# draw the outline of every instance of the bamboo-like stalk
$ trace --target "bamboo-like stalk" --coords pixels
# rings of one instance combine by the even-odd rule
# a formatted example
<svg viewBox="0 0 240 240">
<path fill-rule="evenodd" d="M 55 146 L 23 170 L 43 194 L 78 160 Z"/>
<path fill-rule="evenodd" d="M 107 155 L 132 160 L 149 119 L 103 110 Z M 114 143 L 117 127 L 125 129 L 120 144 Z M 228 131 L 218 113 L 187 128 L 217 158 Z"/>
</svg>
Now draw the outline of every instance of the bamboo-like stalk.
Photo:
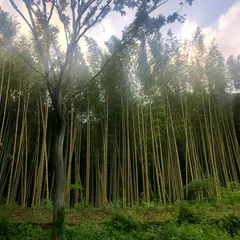
<svg viewBox="0 0 240 240">
<path fill-rule="evenodd" d="M 126 160 L 127 156 L 126 151 L 126 132 L 125 115 L 125 111 L 124 104 L 122 96 L 121 97 L 121 105 L 122 123 L 122 134 L 121 139 L 122 137 L 122 160 L 121 164 L 122 180 L 122 201 L 123 207 L 126 207 L 127 198 L 126 189 Z"/>
<path fill-rule="evenodd" d="M 162 197 L 163 204 L 166 205 L 167 201 L 166 196 L 166 189 L 165 174 L 165 170 L 164 161 L 163 150 L 161 137 L 160 128 L 159 126 L 157 130 L 158 135 L 159 151 L 160 157 L 159 155 L 160 159 L 160 163 L 159 164 L 161 180 Z"/>
<path fill-rule="evenodd" d="M 212 163 L 213 172 L 214 176 L 215 184 L 216 194 L 217 200 L 220 200 L 221 196 L 220 188 L 219 179 L 217 168 L 216 157 L 215 146 L 214 142 L 213 125 L 212 115 L 211 104 L 211 96 L 208 97 L 208 101 L 209 119 L 209 131 L 210 129 L 209 135 L 209 139 Z"/>
<path fill-rule="evenodd" d="M 28 182 L 27 181 L 28 175 L 27 177 L 28 169 L 28 155 L 29 147 L 28 149 L 29 143 L 28 126 L 27 121 L 26 123 L 25 132 L 26 130 L 25 139 L 25 161 L 24 166 L 25 166 L 24 170 L 24 174 L 23 189 L 23 196 L 22 207 L 25 208 L 27 204 L 27 188 L 28 190 L 27 186 Z"/>
<path fill-rule="evenodd" d="M 19 180 L 21 172 L 21 165 L 20 165 L 22 162 L 22 147 L 24 138 L 25 130 L 26 123 L 27 119 L 28 106 L 30 94 L 30 88 L 28 89 L 27 98 L 25 94 L 24 97 L 24 102 L 22 119 L 22 123 L 20 135 L 18 149 L 16 161 L 15 170 L 13 176 L 13 185 L 11 197 L 10 202 L 12 203 L 16 200 L 17 192 L 19 184 Z"/>
<path fill-rule="evenodd" d="M 131 159 L 130 150 L 130 144 L 129 127 L 129 110 L 128 103 L 127 101 L 126 108 L 126 129 L 127 151 L 127 199 L 128 207 L 130 207 L 132 203 L 133 199 L 133 194 L 132 177 Z"/>
<path fill-rule="evenodd" d="M 114 131 L 113 146 L 113 164 L 112 181 L 112 200 L 115 204 L 117 201 L 118 184 L 118 178 L 119 172 L 118 174 L 118 169 L 117 162 L 118 164 L 117 157 L 117 136 L 116 127 Z M 116 120 L 115 118 L 115 122 L 116 124 Z"/>
<path fill-rule="evenodd" d="M 201 135 L 202 145 L 203 149 L 202 149 L 204 157 L 205 166 L 207 174 L 207 178 L 209 179 L 210 177 L 210 173 L 208 160 L 206 146 L 205 137 L 203 129 L 203 125 L 199 115 L 198 113 L 199 121 Z"/>
<path fill-rule="evenodd" d="M 0 103 L 1 105 L 2 96 L 3 86 L 5 74 L 5 61 L 3 61 L 2 66 L 1 82 L 0 89 Z"/>
<path fill-rule="evenodd" d="M 12 157 L 11 166 L 9 181 L 8 188 L 7 199 L 7 203 L 10 204 L 12 191 L 13 174 L 15 162 L 15 157 L 17 145 L 18 128 L 19 120 L 20 107 L 20 103 L 21 97 L 19 93 L 18 100 L 18 105 L 16 121 L 15 127 L 14 144 Z M 20 90 L 21 92 L 21 88 L 20 86 Z"/>
<path fill-rule="evenodd" d="M 153 159 L 155 174 L 156 174 L 157 190 L 159 199 L 161 202 L 161 196 L 160 181 L 159 181 L 160 179 L 158 166 L 157 161 L 156 153 L 155 148 L 156 148 L 155 145 L 154 129 L 153 124 L 153 120 L 151 104 L 149 106 L 149 117 L 150 125 L 151 135 L 152 149 Z"/>
<path fill-rule="evenodd" d="M 2 122 L 0 134 L 0 143 L 2 143 L 3 129 L 4 131 L 5 125 L 6 112 L 8 101 L 9 89 L 10 81 L 11 77 L 9 73 L 7 85 L 6 96 L 4 107 L 4 110 Z"/>
<path fill-rule="evenodd" d="M 181 93 L 180 94 L 180 99 L 182 114 L 183 118 L 183 122 L 185 135 L 185 168 L 186 174 L 185 178 L 186 190 L 186 198 L 188 198 L 188 187 L 189 179 L 188 172 L 190 160 L 189 142 L 188 137 L 188 124 L 187 107 L 187 100 L 185 106 L 185 111 L 184 108 L 183 101 Z M 190 167 L 191 180 L 193 177 L 192 168 Z"/>
<path fill-rule="evenodd" d="M 173 198 L 174 190 L 172 189 L 173 185 L 172 180 L 172 172 L 173 168 L 172 163 L 172 152 L 173 152 L 172 148 L 172 144 L 170 138 L 169 120 L 168 108 L 165 107 L 164 109 L 165 121 L 166 132 L 167 142 L 167 150 L 166 148 L 167 156 L 167 167 L 166 165 L 167 171 L 167 177 L 168 189 L 169 203 L 171 203 L 173 202 Z"/>
<path fill-rule="evenodd" d="M 33 160 L 34 162 L 34 167 L 33 188 L 32 201 L 32 205 L 36 204 L 35 203 L 36 196 L 37 190 L 37 177 L 38 169 L 39 159 L 39 155 L 40 137 L 40 131 L 41 133 L 40 126 L 40 105 L 38 100 L 37 105 L 38 103 L 37 112 L 38 119 L 37 124 L 37 128 L 36 145 L 34 153 L 35 153 L 34 156 Z"/>
<path fill-rule="evenodd" d="M 86 175 L 85 192 L 85 201 L 88 205 L 89 204 L 89 200 L 90 176 L 90 153 L 91 147 L 90 148 L 91 139 L 90 141 L 91 131 L 91 126 L 90 121 L 91 123 L 90 114 L 90 106 L 89 93 L 87 93 L 87 145 L 86 162 Z"/>
<path fill-rule="evenodd" d="M 139 204 L 139 182 L 138 177 L 139 179 L 138 172 L 138 162 L 137 149 L 136 132 L 135 116 L 133 107 L 133 103 L 132 105 L 132 117 L 133 133 L 133 148 L 134 164 L 135 172 L 134 183 L 135 201 L 138 206 Z"/>
<path fill-rule="evenodd" d="M 80 171 L 81 155 L 82 136 L 82 128 L 77 125 L 75 145 L 74 147 L 75 159 L 75 184 L 81 185 L 80 186 L 80 190 L 82 193 L 82 187 L 80 175 Z M 79 202 L 79 189 L 76 189 L 75 191 L 74 204 L 78 204 Z M 82 198 L 81 200 L 83 200 Z"/>
<path fill-rule="evenodd" d="M 108 203 L 107 192 L 107 185 L 108 163 L 108 120 L 109 122 L 108 117 L 108 97 L 107 95 L 106 105 L 104 127 L 104 134 L 103 151 L 103 203 L 104 205 Z"/>
<path fill-rule="evenodd" d="M 240 156 L 238 140 L 237 140 L 235 128 L 233 120 L 234 119 L 232 114 L 233 114 L 231 110 L 230 117 L 230 123 L 228 120 L 226 116 L 226 114 L 224 114 L 224 134 L 226 134 L 228 142 L 227 143 L 229 153 L 231 157 L 229 158 L 231 159 L 235 159 L 236 161 L 236 165 L 238 166 L 233 166 L 235 172 L 237 168 L 239 173 L 240 169 Z M 239 181 L 239 177 L 236 178 L 238 179 L 234 180 L 238 183 Z M 235 165 L 234 163 L 233 165 Z"/>
<path fill-rule="evenodd" d="M 97 207 L 100 207 L 102 204 L 102 192 L 103 180 L 100 169 L 99 153 L 98 150 L 96 154 L 97 164 L 96 168 L 97 176 L 96 181 L 97 181 L 96 185 L 97 189 L 96 204 Z"/>
<path fill-rule="evenodd" d="M 1 158 L 0 165 L 0 189 L 0 196 L 3 196 L 3 193 L 6 187 L 6 184 L 8 184 L 9 177 L 10 171 L 9 163 L 12 159 L 10 155 L 12 143 L 14 136 L 11 136 L 10 119 L 10 110 L 9 112 L 5 126 L 5 129 L 0 149 L 0 160 Z"/>
<path fill-rule="evenodd" d="M 145 182 L 146 186 L 145 187 L 146 193 L 145 200 L 146 202 L 150 202 L 150 190 L 149 181 L 148 164 L 148 157 L 147 140 L 147 125 L 145 124 L 144 117 L 143 106 L 141 109 L 141 115 L 142 127 L 143 133 L 142 131 L 143 147 L 144 164 L 145 174 Z"/>
<path fill-rule="evenodd" d="M 71 107 L 70 122 L 70 135 L 69 150 L 68 165 L 67 170 L 67 174 L 66 191 L 66 203 L 69 204 L 70 204 L 70 189 L 69 187 L 71 183 L 72 169 L 73 154 L 76 137 L 77 131 L 76 125 L 76 121 L 74 121 L 74 113 L 73 104 Z"/>
<path fill-rule="evenodd" d="M 5 159 L 8 157 L 6 156 L 7 152 L 6 151 L 8 147 L 6 145 L 8 141 L 6 140 L 9 139 L 10 141 L 11 137 L 9 135 L 9 130 L 10 110 L 8 114 L 7 113 L 7 106 L 9 102 L 9 93 L 10 77 L 11 79 L 10 73 L 7 79 L 7 85 L 5 101 L 3 110 L 3 114 L 1 126 L 0 137 L 0 160 L 1 158 L 0 165 L 1 168 L 0 173 L 0 184 L 3 183 L 1 187 L 1 194 L 4 190 L 4 187 L 6 183 L 6 182 L 7 176 L 3 176 L 6 170 L 7 165 L 7 161 Z M 3 85 L 5 74 L 5 61 L 3 61 L 2 71 L 1 78 L 0 98 L 0 106 L 1 108 L 2 93 L 3 89 Z M 6 120 L 6 116 L 7 114 L 7 118 Z M 8 137 L 7 135 L 8 133 Z"/>
<path fill-rule="evenodd" d="M 137 116 L 138 122 L 137 120 L 138 130 L 138 134 L 140 150 L 140 158 L 142 174 L 141 178 L 142 178 L 143 194 L 145 197 L 146 195 L 146 185 L 144 165 L 143 157 L 143 153 L 142 138 L 142 125 L 140 113 L 140 107 L 138 104 L 137 109 L 138 111 Z"/>
<path fill-rule="evenodd" d="M 37 177 L 37 187 L 36 191 L 35 204 L 39 204 L 41 201 L 42 197 L 42 193 L 44 169 L 44 163 L 48 162 L 46 160 L 45 162 L 46 156 L 46 141 L 47 131 L 48 113 L 48 101 L 46 101 L 45 112 L 43 109 L 43 103 L 41 97 L 39 101 L 40 105 L 40 109 L 42 121 L 42 127 L 43 131 L 41 148 L 40 159 Z"/>
<path fill-rule="evenodd" d="M 228 168 L 227 166 L 229 161 L 231 163 L 230 165 L 232 166 L 232 162 L 230 157 L 230 159 L 226 161 L 226 153 L 224 144 L 223 133 L 221 128 L 220 123 L 222 119 L 222 115 L 220 109 L 217 109 L 217 107 L 214 103 L 214 112 L 215 122 L 216 134 L 218 139 L 216 148 L 217 148 L 219 156 L 218 159 L 222 159 L 218 163 L 221 173 L 219 174 L 221 174 L 225 184 L 228 185 L 230 181 L 231 175 L 232 173 L 234 176 L 234 169 L 232 169 L 231 173 L 229 176 Z M 226 138 L 229 136 L 225 135 Z M 235 179 L 237 179 L 236 177 Z"/>
</svg>

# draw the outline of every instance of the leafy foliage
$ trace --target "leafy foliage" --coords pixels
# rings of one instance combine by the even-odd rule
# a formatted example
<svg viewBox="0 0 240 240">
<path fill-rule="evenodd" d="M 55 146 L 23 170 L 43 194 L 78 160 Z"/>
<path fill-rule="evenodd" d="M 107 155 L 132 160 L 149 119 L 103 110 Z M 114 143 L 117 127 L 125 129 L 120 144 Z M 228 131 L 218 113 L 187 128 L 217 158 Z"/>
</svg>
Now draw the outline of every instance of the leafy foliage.
<svg viewBox="0 0 240 240">
<path fill-rule="evenodd" d="M 195 200 L 201 197 L 201 199 L 208 198 L 210 195 L 213 199 L 215 195 L 215 184 L 214 179 L 210 178 L 204 178 L 206 179 L 194 180 L 184 187 L 186 196 L 188 200 Z"/>
<path fill-rule="evenodd" d="M 128 239 L 149 240 L 154 239 L 165 240 L 174 239 L 185 240 L 198 239 L 205 240 L 209 239 L 218 240 L 218 239 L 222 240 L 239 239 L 238 229 L 239 231 L 239 219 L 231 217 L 226 218 L 214 223 L 212 222 L 202 222 L 195 224 L 184 223 L 180 225 L 173 222 L 168 222 L 159 224 L 153 223 L 142 223 L 135 220 L 126 219 L 117 217 L 107 224 L 100 224 L 86 223 L 79 226 L 66 227 L 66 239 L 75 239 L 73 240 L 84 239 L 88 240 L 95 239 Z M 11 226 L 11 234 L 9 239 L 22 239 L 23 237 L 26 239 L 51 239 L 49 228 L 42 228 L 39 226 L 35 225 L 23 224 L 25 225 Z M 122 226 L 126 224 L 132 227 L 130 229 Z"/>
<path fill-rule="evenodd" d="M 16 34 L 17 28 L 17 24 L 16 20 L 11 17 L 8 12 L 3 11 L 1 7 L 0 8 L 0 47 L 7 45 L 5 44 L 11 45 L 11 43 Z"/>
</svg>

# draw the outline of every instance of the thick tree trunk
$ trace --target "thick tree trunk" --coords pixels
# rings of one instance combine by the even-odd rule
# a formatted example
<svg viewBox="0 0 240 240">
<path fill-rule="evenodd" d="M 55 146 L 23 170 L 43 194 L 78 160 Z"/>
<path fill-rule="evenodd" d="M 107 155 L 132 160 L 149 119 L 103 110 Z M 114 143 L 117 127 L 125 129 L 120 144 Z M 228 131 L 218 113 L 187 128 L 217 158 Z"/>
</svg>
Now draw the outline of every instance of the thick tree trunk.
<svg viewBox="0 0 240 240">
<path fill-rule="evenodd" d="M 53 151 L 52 158 L 53 156 L 52 162 L 53 160 L 54 170 L 55 172 L 54 177 L 53 204 L 53 240 L 59 240 L 63 239 L 64 233 L 64 223 L 65 219 L 64 210 L 64 201 L 66 176 L 65 171 L 63 153 L 63 147 L 65 135 L 66 124 L 62 110 L 61 105 L 60 97 L 55 100 L 54 105 L 54 109 L 56 116 L 56 126 L 55 130 L 53 134 L 54 139 L 52 152 Z"/>
<path fill-rule="evenodd" d="M 63 155 L 63 146 L 65 134 L 65 123 L 58 122 L 57 126 L 56 126 L 54 142 L 53 147 L 53 157 L 55 172 L 53 199 L 53 239 L 61 239 L 62 235 L 63 235 L 64 225 L 64 205 L 65 183 L 66 177 L 65 173 Z"/>
</svg>

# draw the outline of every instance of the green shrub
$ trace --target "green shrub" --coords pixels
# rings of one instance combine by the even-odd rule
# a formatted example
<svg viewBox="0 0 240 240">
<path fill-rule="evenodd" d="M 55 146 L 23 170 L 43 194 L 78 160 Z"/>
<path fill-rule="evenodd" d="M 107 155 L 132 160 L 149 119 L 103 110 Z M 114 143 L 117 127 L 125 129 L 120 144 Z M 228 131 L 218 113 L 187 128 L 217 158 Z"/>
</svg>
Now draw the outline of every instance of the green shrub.
<svg viewBox="0 0 240 240">
<path fill-rule="evenodd" d="M 200 222 L 200 218 L 197 213 L 197 212 L 192 209 L 190 209 L 190 207 L 185 204 L 181 204 L 179 208 L 179 212 L 177 222 L 180 224 L 186 222 L 190 224 L 196 223 Z"/>
<path fill-rule="evenodd" d="M 224 220 L 218 223 L 207 223 L 190 224 L 186 222 L 180 225 L 180 226 L 174 222 L 163 223 L 158 225 L 150 223 L 145 223 L 137 222 L 129 217 L 125 218 L 122 216 L 116 216 L 110 224 L 99 224 L 87 223 L 76 226 L 66 226 L 66 240 L 143 240 L 218 240 L 240 240 L 240 235 L 237 235 L 237 231 L 231 237 L 228 233 L 228 229 L 230 229 L 234 226 L 238 229 L 240 228 L 238 220 L 229 219 L 226 221 Z M 7 239 L 16 240 L 24 239 L 29 240 L 51 240 L 51 229 L 41 227 L 38 225 L 22 224 L 20 225 L 16 225 L 11 228 L 12 232 L 11 237 Z"/>
<path fill-rule="evenodd" d="M 221 194 L 222 198 L 221 200 L 222 204 L 228 204 L 232 205 L 236 204 L 240 204 L 240 185 L 238 183 L 232 182 L 228 184 L 226 188 L 222 188 L 221 190 Z"/>
<path fill-rule="evenodd" d="M 240 217 L 234 216 L 235 215 L 231 215 L 227 217 L 224 217 L 226 218 L 220 220 L 218 224 L 219 228 L 223 229 L 227 231 L 229 235 L 233 237 L 235 235 L 240 232 Z"/>
<path fill-rule="evenodd" d="M 238 235 L 233 238 L 229 236 L 225 229 L 219 229 L 217 226 L 204 224 L 203 223 L 199 224 L 188 224 L 186 223 L 179 226 L 172 222 L 164 225 L 163 226 L 154 239 L 161 240 L 210 240 L 208 239 L 215 240 L 229 240 L 233 239 L 238 240 L 240 239 Z"/>
<path fill-rule="evenodd" d="M 210 203 L 198 201 L 192 202 L 183 201 L 164 209 L 167 211 L 173 211 L 175 215 L 178 212 L 177 222 L 152 222 L 142 221 L 135 217 L 141 215 L 141 220 L 145 216 L 142 212 L 144 208 L 146 211 L 150 211 L 150 215 L 155 213 L 157 210 L 156 206 L 154 207 L 145 207 L 141 206 L 140 212 L 132 209 L 132 212 L 121 211 L 124 209 L 118 207 L 115 210 L 116 214 L 113 217 L 111 221 L 100 224 L 92 223 L 86 223 L 79 225 L 64 227 L 65 239 L 68 240 L 78 240 L 82 239 L 87 240 L 168 240 L 231 240 L 240 240 L 240 218 L 232 215 L 219 219 L 219 215 L 213 216 L 211 214 L 215 208 Z M 0 240 L 18 240 L 22 239 L 31 240 L 51 240 L 52 229 L 47 226 L 42 226 L 34 224 L 10 224 L 9 219 L 9 213 L 10 207 L 8 208 L 2 206 L 2 210 L 0 207 L 0 218 L 3 224 L 0 224 L 0 230 L 2 226 Z M 231 191 L 237 191 L 234 187 Z M 226 188 L 226 192 L 231 190 Z"/>
<path fill-rule="evenodd" d="M 110 238 L 108 231 L 106 231 L 103 225 L 99 224 L 86 223 L 79 226 L 69 227 L 66 228 L 66 238 L 70 240 L 83 240 L 81 239 L 88 240 L 95 240 L 99 239 L 99 240 L 103 239 L 105 240 L 109 239 L 113 239 L 115 238 Z"/>
<path fill-rule="evenodd" d="M 185 198 L 188 200 L 197 200 L 208 199 L 208 200 L 216 198 L 215 183 L 214 179 L 210 178 L 202 178 L 204 179 L 194 180 L 185 186 L 184 189 Z"/>
<path fill-rule="evenodd" d="M 42 229 L 39 225 L 27 224 L 20 224 L 22 225 L 17 225 L 12 228 L 11 239 L 12 240 L 50 240 L 52 235 L 52 233 L 51 229 Z"/>
<path fill-rule="evenodd" d="M 119 214 L 116 214 L 113 218 L 108 224 L 108 226 L 110 226 L 115 229 L 119 231 L 129 232 L 138 229 L 141 225 L 142 227 L 142 223 L 141 222 L 136 220 L 134 217 L 129 215 L 127 216 Z"/>
<path fill-rule="evenodd" d="M 0 205 L 0 239 L 9 239 L 10 237 L 10 232 L 11 234 L 10 228 L 11 230 L 10 217 L 10 210 L 8 206 L 6 205 Z"/>
</svg>

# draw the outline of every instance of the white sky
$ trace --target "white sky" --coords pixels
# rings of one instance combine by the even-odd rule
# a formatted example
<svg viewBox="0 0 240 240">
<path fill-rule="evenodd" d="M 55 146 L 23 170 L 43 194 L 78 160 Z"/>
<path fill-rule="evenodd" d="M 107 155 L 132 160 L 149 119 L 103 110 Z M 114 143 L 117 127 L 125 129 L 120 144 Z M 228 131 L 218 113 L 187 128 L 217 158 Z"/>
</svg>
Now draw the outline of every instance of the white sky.
<svg viewBox="0 0 240 240">
<path fill-rule="evenodd" d="M 223 55 L 227 58 L 230 54 L 236 55 L 240 54 L 240 1 L 236 1 L 226 12 L 226 13 L 220 16 L 217 21 L 214 25 L 210 25 L 202 29 L 206 37 L 206 42 L 209 43 L 215 38 L 218 45 Z M 183 39 L 191 39 L 192 34 L 196 29 L 199 24 L 194 21 L 187 21 L 181 26 L 179 37 Z"/>
<path fill-rule="evenodd" d="M 203 30 L 206 35 L 206 41 L 211 42 L 213 38 L 216 38 L 216 42 L 219 46 L 219 48 L 225 57 L 227 57 L 231 54 L 235 55 L 240 54 L 240 0 L 236 0 L 236 2 L 220 16 L 218 18 L 216 22 L 208 25 L 203 28 Z M 104 42 L 112 35 L 115 35 L 119 37 L 124 26 L 128 25 L 132 21 L 134 17 L 134 13 L 130 10 L 127 15 L 128 16 L 122 17 L 118 14 L 114 13 L 110 15 L 100 24 L 89 32 L 89 36 L 91 36 L 95 38 L 100 46 L 104 46 Z M 173 25 L 174 32 L 179 38 L 184 39 L 190 39 L 193 33 L 196 29 L 199 24 L 201 28 L 201 22 L 195 21 L 192 16 L 191 20 L 187 20 L 184 24 Z M 171 4 L 167 4 L 160 9 L 163 13 L 176 10 L 177 6 L 175 1 L 172 0 Z M 13 10 L 8 0 L 0 0 L 0 5 L 3 9 L 12 13 L 12 14 L 17 15 Z M 26 25 L 21 22 L 21 32 L 27 33 L 28 29 Z M 64 38 L 63 30 L 60 36 L 61 39 L 65 39 Z M 197 11 L 193 4 L 192 11 Z M 16 0 L 16 3 L 21 2 L 20 0 Z M 57 25 L 57 20 L 53 22 Z M 229 1 L 227 0 L 218 0 L 221 1 Z M 168 28 L 172 28 L 169 24 Z M 202 0 L 195 0 L 196 2 Z M 26 10 L 23 7 L 22 10 Z M 204 12 L 201 14 L 204 16 Z M 191 7 L 184 7 L 189 8 Z"/>
</svg>

